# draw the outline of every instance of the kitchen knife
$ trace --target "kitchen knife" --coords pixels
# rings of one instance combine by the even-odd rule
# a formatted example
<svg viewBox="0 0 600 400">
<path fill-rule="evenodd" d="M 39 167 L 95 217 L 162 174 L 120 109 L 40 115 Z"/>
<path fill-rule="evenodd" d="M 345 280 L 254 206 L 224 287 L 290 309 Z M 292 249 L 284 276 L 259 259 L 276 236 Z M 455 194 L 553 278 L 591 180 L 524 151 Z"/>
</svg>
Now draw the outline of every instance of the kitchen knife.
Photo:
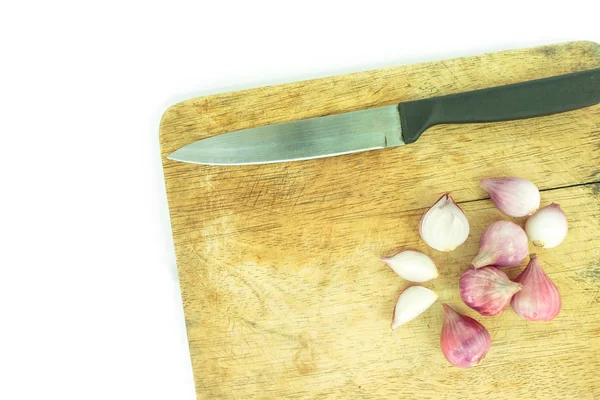
<svg viewBox="0 0 600 400">
<path fill-rule="evenodd" d="M 415 142 L 426 129 L 437 124 L 494 122 L 544 116 L 590 106 L 600 103 L 600 68 L 562 75 L 444 96 L 404 102 L 394 106 L 387 106 L 252 128 L 217 135 L 188 144 L 169 155 L 168 159 L 184 162 L 209 165 L 239 165 L 262 164 L 311 159 L 398 146 Z"/>
</svg>

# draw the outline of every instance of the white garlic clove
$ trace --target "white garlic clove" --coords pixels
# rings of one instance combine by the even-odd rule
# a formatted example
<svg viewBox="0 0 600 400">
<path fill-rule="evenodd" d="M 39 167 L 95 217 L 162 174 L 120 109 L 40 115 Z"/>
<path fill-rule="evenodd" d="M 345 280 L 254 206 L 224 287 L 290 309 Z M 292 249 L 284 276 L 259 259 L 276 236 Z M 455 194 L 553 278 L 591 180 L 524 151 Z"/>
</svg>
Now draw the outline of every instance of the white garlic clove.
<svg viewBox="0 0 600 400">
<path fill-rule="evenodd" d="M 422 239 L 431 247 L 440 251 L 452 251 L 465 242 L 468 237 L 470 230 L 470 226 L 467 218 L 465 214 L 459 206 L 455 202 L 449 193 L 445 193 L 423 216 L 420 222 L 419 232 Z"/>
<path fill-rule="evenodd" d="M 402 278 L 412 282 L 425 282 L 434 279 L 438 277 L 438 271 L 436 266 L 432 259 L 426 255 L 420 252 L 411 250 L 405 250 L 388 257 L 382 257 L 381 261 L 387 265 Z"/>
<path fill-rule="evenodd" d="M 527 220 L 525 228 L 527 235 L 534 245 L 538 247 L 549 248 L 554 248 L 563 242 L 567 235 L 568 231 L 568 224 L 566 216 L 559 204 L 553 203 L 540 209 Z"/>
<path fill-rule="evenodd" d="M 391 328 L 392 330 L 412 320 L 425 311 L 436 301 L 438 297 L 436 293 L 431 290 L 421 286 L 411 286 L 401 293 L 394 308 Z"/>
</svg>

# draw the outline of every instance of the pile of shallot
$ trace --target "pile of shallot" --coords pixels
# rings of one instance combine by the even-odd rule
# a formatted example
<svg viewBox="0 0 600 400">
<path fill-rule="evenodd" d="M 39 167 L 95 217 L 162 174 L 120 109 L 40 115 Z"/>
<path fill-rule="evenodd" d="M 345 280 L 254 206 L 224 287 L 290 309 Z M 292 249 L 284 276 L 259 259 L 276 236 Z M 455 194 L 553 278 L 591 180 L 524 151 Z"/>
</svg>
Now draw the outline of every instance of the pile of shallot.
<svg viewBox="0 0 600 400">
<path fill-rule="evenodd" d="M 551 321 L 561 312 L 561 298 L 558 288 L 544 271 L 540 259 L 533 253 L 529 254 L 529 241 L 536 247 L 551 248 L 558 246 L 567 236 L 568 226 L 566 217 L 560 206 L 555 203 L 540 208 L 540 193 L 535 184 L 523 178 L 484 178 L 479 184 L 488 193 L 493 204 L 503 214 L 512 218 L 527 218 L 524 229 L 514 222 L 501 220 L 492 223 L 486 227 L 480 237 L 479 250 L 459 280 L 460 297 L 467 306 L 484 316 L 495 316 L 503 313 L 509 304 L 516 314 L 529 321 Z M 444 356 L 452 365 L 465 368 L 477 365 L 487 354 L 491 346 L 490 334 L 480 322 L 458 312 L 447 304 L 443 304 L 444 323 L 441 332 L 441 348 Z M 420 221 L 419 232 L 424 242 L 433 249 L 445 252 L 454 250 L 465 242 L 470 232 L 469 222 L 465 214 L 447 192 L 425 212 Z M 406 281 L 421 283 L 438 278 L 438 272 L 435 262 L 424 253 L 414 250 L 405 250 L 380 259 Z M 422 286 L 416 285 L 408 288 L 401 293 L 394 307 L 391 326 L 392 330 L 414 319 L 430 307 L 439 298 L 435 292 Z M 517 266 L 529 255 L 529 261 L 525 269 L 512 281 L 501 268 Z"/>
</svg>

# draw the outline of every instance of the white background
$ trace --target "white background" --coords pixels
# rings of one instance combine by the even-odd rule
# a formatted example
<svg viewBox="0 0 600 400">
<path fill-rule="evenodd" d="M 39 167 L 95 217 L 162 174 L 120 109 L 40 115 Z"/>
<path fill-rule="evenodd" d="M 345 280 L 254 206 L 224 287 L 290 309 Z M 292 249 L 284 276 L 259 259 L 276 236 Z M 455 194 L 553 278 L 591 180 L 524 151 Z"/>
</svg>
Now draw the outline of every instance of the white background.
<svg viewBox="0 0 600 400">
<path fill-rule="evenodd" d="M 600 41 L 597 1 L 432 1 L 414 2 L 342 1 L 240 1 L 120 1 L 14 1 L 0 4 L 0 235 L 0 399 L 191 399 L 195 398 L 158 144 L 158 124 L 164 109 L 178 101 L 201 95 L 364 70 L 572 40 Z"/>
</svg>

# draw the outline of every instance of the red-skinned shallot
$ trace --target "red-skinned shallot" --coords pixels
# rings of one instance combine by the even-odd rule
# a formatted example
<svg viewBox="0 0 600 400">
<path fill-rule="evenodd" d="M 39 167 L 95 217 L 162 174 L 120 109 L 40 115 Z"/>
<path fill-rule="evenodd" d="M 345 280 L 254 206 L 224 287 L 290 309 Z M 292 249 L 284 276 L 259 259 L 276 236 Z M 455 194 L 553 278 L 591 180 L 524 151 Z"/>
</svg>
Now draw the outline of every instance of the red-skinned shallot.
<svg viewBox="0 0 600 400">
<path fill-rule="evenodd" d="M 506 309 L 515 293 L 521 290 L 522 284 L 510 281 L 508 277 L 504 272 L 497 268 L 492 266 L 487 266 L 479 269 L 470 268 L 464 272 L 460 279 L 459 285 L 461 298 L 467 306 L 486 316 L 492 316 L 500 314 Z"/>
<path fill-rule="evenodd" d="M 526 257 L 528 253 L 528 241 L 526 233 L 521 227 L 510 221 L 498 221 L 491 224 L 485 229 L 480 238 L 479 249 L 478 255 L 474 258 L 471 264 L 474 268 L 479 268 L 490 265 L 501 267 L 508 266 L 515 266 L 521 263 Z"/>
<path fill-rule="evenodd" d="M 529 321 L 548 321 L 553 319 L 560 313 L 562 305 L 561 297 L 558 289 L 554 283 L 544 271 L 539 260 L 535 254 L 531 254 L 529 264 L 514 281 L 522 284 L 522 290 L 514 295 L 511 301 L 511 306 L 516 314 Z"/>
<path fill-rule="evenodd" d="M 480 186 L 487 191 L 492 202 L 500 212 L 511 217 L 524 217 L 532 214 L 540 207 L 540 193 L 536 185 L 532 182 L 523 178 L 513 177 L 508 177 L 504 178 L 488 178 L 480 180 Z"/>
<path fill-rule="evenodd" d="M 491 338 L 486 328 L 480 323 L 472 318 L 454 311 L 449 305 L 443 303 L 444 317 L 444 321 L 441 334 L 441 348 L 445 357 L 452 365 L 463 368 L 467 368 L 477 365 L 487 354 L 491 346 Z"/>
</svg>

